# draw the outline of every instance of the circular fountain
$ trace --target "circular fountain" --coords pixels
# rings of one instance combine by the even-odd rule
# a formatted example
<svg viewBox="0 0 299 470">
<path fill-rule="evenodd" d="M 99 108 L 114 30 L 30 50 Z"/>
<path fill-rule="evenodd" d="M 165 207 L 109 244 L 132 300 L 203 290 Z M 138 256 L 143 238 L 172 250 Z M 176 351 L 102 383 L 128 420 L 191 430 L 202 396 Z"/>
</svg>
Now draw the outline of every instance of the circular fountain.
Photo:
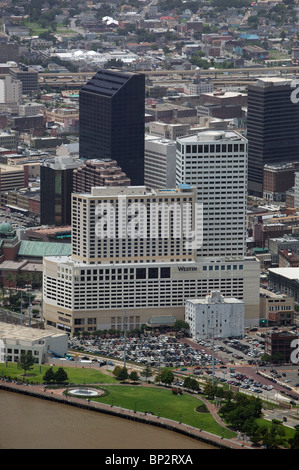
<svg viewBox="0 0 299 470">
<path fill-rule="evenodd" d="M 77 389 L 69 390 L 69 394 L 76 396 L 87 397 L 93 397 L 99 395 L 99 392 L 98 392 L 94 390 L 88 389 L 81 388 Z"/>
</svg>

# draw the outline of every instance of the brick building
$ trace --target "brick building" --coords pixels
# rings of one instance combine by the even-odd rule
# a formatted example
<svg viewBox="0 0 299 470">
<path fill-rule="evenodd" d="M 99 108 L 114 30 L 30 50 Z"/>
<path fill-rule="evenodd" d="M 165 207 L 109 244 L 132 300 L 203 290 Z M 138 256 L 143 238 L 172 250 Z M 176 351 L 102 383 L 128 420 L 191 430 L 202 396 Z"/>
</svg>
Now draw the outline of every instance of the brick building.
<svg viewBox="0 0 299 470">
<path fill-rule="evenodd" d="M 85 161 L 84 164 L 73 171 L 73 192 L 90 192 L 92 187 L 99 186 L 126 186 L 130 185 L 130 180 L 117 164 L 116 160 L 100 160 L 93 159 Z"/>
<path fill-rule="evenodd" d="M 263 179 L 264 188 L 263 189 L 263 197 L 270 201 L 286 201 L 286 192 L 294 186 L 295 182 L 295 172 L 299 170 L 299 162 L 289 162 L 291 163 L 273 164 L 267 164 L 264 166 Z"/>
<path fill-rule="evenodd" d="M 288 363 L 291 362 L 291 355 L 295 347 L 291 345 L 294 340 L 298 340 L 298 335 L 287 331 L 267 331 L 265 339 L 265 353 L 271 356 L 278 355 L 282 358 L 283 361 Z"/>
</svg>

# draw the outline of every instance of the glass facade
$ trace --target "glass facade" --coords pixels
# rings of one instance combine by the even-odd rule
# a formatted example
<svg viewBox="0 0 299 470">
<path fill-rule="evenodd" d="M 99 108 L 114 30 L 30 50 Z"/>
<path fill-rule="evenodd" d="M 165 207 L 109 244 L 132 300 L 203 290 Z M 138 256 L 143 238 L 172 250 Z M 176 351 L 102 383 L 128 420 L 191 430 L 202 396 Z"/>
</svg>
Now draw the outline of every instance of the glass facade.
<svg viewBox="0 0 299 470">
<path fill-rule="evenodd" d="M 293 88 L 290 87 L 290 82 L 287 84 L 273 84 L 270 80 L 263 85 L 250 85 L 248 88 L 248 111 L 247 128 L 248 150 L 248 185 L 249 193 L 258 196 L 263 196 L 263 172 L 265 164 L 286 161 L 298 161 L 299 149 L 299 105 L 291 102 L 291 95 Z"/>
<path fill-rule="evenodd" d="M 65 226 L 71 224 L 71 197 L 72 189 L 73 169 L 68 169 L 58 170 L 45 166 L 41 166 L 40 171 L 41 184 L 40 203 L 40 212 L 41 224 L 44 225 Z"/>
<path fill-rule="evenodd" d="M 144 75 L 134 74 L 108 70 L 100 70 L 95 76 L 80 89 L 79 98 L 79 148 L 80 158 L 89 159 L 111 159 L 116 160 L 118 164 L 131 180 L 131 185 L 142 185 L 144 181 L 144 130 L 145 98 L 145 80 Z"/>
</svg>

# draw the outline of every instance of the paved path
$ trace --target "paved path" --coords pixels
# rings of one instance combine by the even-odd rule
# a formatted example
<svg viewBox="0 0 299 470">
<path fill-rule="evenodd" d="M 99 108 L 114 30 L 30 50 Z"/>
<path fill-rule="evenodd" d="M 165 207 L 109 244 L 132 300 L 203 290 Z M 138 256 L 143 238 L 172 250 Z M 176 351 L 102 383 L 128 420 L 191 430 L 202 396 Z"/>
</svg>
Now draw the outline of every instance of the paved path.
<svg viewBox="0 0 299 470">
<path fill-rule="evenodd" d="M 157 425 L 175 431 L 182 432 L 190 437 L 197 438 L 210 444 L 229 449 L 250 449 L 252 446 L 236 439 L 228 439 L 222 438 L 205 431 L 200 430 L 191 426 L 149 414 L 141 413 L 119 407 L 104 404 L 80 398 L 67 396 L 64 395 L 65 388 L 49 390 L 43 386 L 27 385 L 20 385 L 13 382 L 7 382 L 0 379 L 0 387 L 21 393 L 29 394 L 37 397 L 51 400 L 83 408 L 87 408 L 96 411 L 100 411 L 115 415 L 119 417 L 125 417 L 148 424 Z M 218 415 L 216 406 L 212 405 L 204 399 L 209 410 L 215 419 L 221 426 L 226 427 Z"/>
</svg>

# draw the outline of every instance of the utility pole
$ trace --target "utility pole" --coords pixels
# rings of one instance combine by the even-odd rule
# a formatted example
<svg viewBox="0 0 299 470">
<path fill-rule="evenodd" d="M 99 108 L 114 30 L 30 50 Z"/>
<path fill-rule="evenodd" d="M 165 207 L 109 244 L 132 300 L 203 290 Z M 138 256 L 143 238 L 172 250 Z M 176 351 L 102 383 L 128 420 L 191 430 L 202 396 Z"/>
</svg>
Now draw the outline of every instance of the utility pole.
<svg viewBox="0 0 299 470">
<path fill-rule="evenodd" d="M 127 320 L 126 311 L 124 311 L 123 323 L 124 335 L 124 367 L 126 367 L 126 348 L 127 332 Z"/>
<path fill-rule="evenodd" d="M 214 387 L 215 373 L 215 366 L 214 349 L 214 326 L 212 329 L 212 336 L 213 334 L 212 341 L 212 383 Z"/>
<path fill-rule="evenodd" d="M 20 309 L 20 322 L 21 326 L 23 324 L 22 317 L 22 300 L 23 302 L 22 298 L 23 300 L 22 291 L 21 289 L 21 294 Z"/>
<path fill-rule="evenodd" d="M 31 294 L 28 295 L 29 299 L 29 305 L 28 307 L 29 321 L 28 325 L 30 328 L 31 324 Z"/>
</svg>

